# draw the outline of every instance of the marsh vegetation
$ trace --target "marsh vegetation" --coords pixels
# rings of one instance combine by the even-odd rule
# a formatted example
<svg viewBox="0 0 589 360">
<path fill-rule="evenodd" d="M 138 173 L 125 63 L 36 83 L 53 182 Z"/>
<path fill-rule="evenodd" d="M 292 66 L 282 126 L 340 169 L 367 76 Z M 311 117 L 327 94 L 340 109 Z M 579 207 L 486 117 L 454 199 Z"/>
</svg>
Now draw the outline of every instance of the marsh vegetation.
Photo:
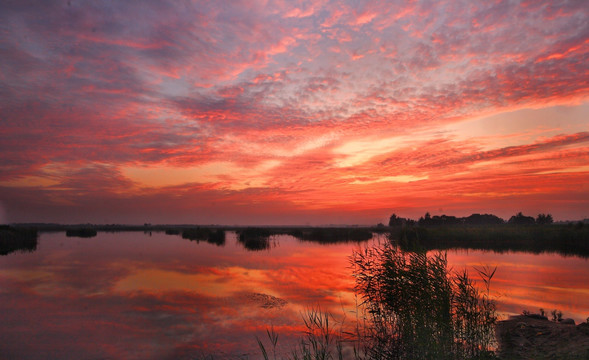
<svg viewBox="0 0 589 360">
<path fill-rule="evenodd" d="M 249 227 L 239 231 L 238 241 L 248 250 L 253 251 L 258 251 L 270 249 L 272 244 L 270 237 L 275 234 L 268 229 L 262 228 Z"/>
<path fill-rule="evenodd" d="M 504 225 L 461 225 L 431 226 L 427 227 L 418 225 L 395 228 L 391 229 L 391 239 L 395 241 L 405 250 L 442 250 L 464 248 L 469 249 L 492 250 L 497 252 L 514 251 L 521 251 L 534 253 L 551 252 L 567 255 L 577 255 L 589 258 L 589 226 L 577 225 L 550 225 L 546 226 L 530 225 Z"/>
<path fill-rule="evenodd" d="M 535 253 L 552 252 L 564 255 L 577 255 L 589 258 L 589 226 L 582 222 L 554 224 L 551 214 L 539 214 L 536 218 L 524 215 L 520 212 L 506 221 L 494 215 L 488 214 L 473 214 L 467 217 L 460 218 L 445 215 L 433 216 L 427 213 L 417 221 L 399 217 L 393 213 L 389 221 L 390 239 L 394 241 L 403 249 L 409 251 L 441 250 L 454 249 L 471 249 L 490 250 L 498 252 L 513 251 L 521 251 Z"/>
<path fill-rule="evenodd" d="M 292 349 L 289 358 L 294 359 L 341 359 L 345 358 L 364 359 L 494 359 L 496 312 L 495 304 L 489 294 L 489 287 L 496 269 L 479 269 L 478 274 L 485 290 L 481 293 L 467 272 L 453 272 L 449 270 L 446 255 L 440 252 L 429 256 L 423 252 L 404 252 L 389 241 L 352 252 L 351 261 L 355 283 L 355 292 L 361 300 L 357 307 L 357 318 L 353 331 L 345 330 L 342 325 L 338 331 L 329 326 L 332 315 L 315 310 L 309 311 L 303 318 L 306 329 L 305 334 L 298 345 Z M 276 360 L 277 333 L 268 330 L 269 349 L 258 339 L 259 346 L 265 359 L 269 359 L 271 353 Z"/>
<path fill-rule="evenodd" d="M 471 359 L 492 358 L 493 354 L 491 350 L 494 344 L 494 328 L 497 318 L 495 311 L 495 304 L 489 296 L 489 286 L 496 269 L 479 269 L 478 274 L 486 290 L 481 294 L 466 270 L 459 272 L 449 272 L 446 254 L 439 252 L 429 256 L 422 252 L 404 252 L 389 242 L 353 253 L 352 260 L 356 282 L 356 291 L 362 300 L 361 306 L 368 321 L 361 333 L 367 359 Z"/>
<path fill-rule="evenodd" d="M 525 215 L 520 212 L 505 220 L 493 214 L 475 214 L 465 217 L 459 217 L 448 215 L 431 215 L 427 213 L 417 220 L 391 215 L 387 226 L 381 223 L 375 226 L 335 226 L 321 227 L 299 226 L 269 226 L 265 227 L 172 225 L 153 225 L 148 223 L 141 225 L 97 225 L 21 224 L 17 228 L 29 228 L 47 232 L 66 231 L 68 236 L 94 237 L 96 231 L 113 232 L 125 231 L 164 232 L 170 235 L 180 235 L 189 240 L 209 242 L 220 246 L 224 245 L 225 231 L 235 231 L 238 235 L 238 240 L 248 250 L 256 251 L 269 249 L 272 245 L 271 237 L 277 235 L 290 235 L 300 240 L 325 244 L 369 241 L 377 233 L 385 233 L 404 250 L 426 250 L 469 249 L 491 250 L 499 252 L 512 251 L 523 251 L 535 253 L 552 252 L 567 255 L 577 255 L 589 258 L 589 224 L 582 222 L 572 222 L 555 224 L 551 214 L 540 213 L 535 217 Z"/>
<path fill-rule="evenodd" d="M 66 232 L 66 236 L 69 237 L 77 237 L 88 238 L 95 237 L 97 234 L 97 230 L 92 228 L 74 228 L 72 229 L 67 229 Z"/>
<path fill-rule="evenodd" d="M 376 231 L 372 228 L 353 228 L 342 227 L 338 228 L 332 227 L 321 228 L 295 229 L 289 232 L 289 234 L 303 241 L 309 241 L 326 244 L 332 243 L 351 242 L 360 242 L 370 240 Z"/>
<path fill-rule="evenodd" d="M 218 246 L 224 246 L 226 238 L 224 229 L 215 229 L 196 227 L 182 230 L 181 234 L 182 238 L 197 242 L 201 241 L 205 241 L 209 243 L 214 244 Z M 180 230 L 174 229 L 167 229 L 166 234 L 170 235 L 174 235 L 181 232 Z"/>
<path fill-rule="evenodd" d="M 7 255 L 14 252 L 32 252 L 36 250 L 38 242 L 38 234 L 37 230 L 29 228 L 17 228 L 6 225 L 0 225 L 0 255 Z"/>
</svg>

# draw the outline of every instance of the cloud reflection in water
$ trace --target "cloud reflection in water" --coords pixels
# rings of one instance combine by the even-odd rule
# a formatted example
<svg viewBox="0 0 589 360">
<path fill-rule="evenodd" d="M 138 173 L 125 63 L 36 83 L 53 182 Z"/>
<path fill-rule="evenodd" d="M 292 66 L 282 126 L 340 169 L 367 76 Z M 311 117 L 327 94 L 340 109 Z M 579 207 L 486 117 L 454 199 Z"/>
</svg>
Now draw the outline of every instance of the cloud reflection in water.
<svg viewBox="0 0 589 360">
<path fill-rule="evenodd" d="M 204 242 L 198 243 L 160 233 L 149 236 L 142 233 L 101 233 L 94 239 L 71 239 L 62 234 L 42 234 L 35 253 L 17 253 L 0 258 L 0 301 L 2 353 L 9 358 L 36 359 L 41 354 L 49 358 L 73 359 L 86 358 L 163 359 L 197 357 L 206 354 L 228 357 L 248 354 L 255 357 L 258 352 L 255 336 L 263 337 L 267 328 L 271 326 L 281 335 L 280 343 L 286 346 L 302 331 L 301 313 L 313 305 L 336 314 L 356 308 L 348 257 L 356 243 L 323 245 L 300 241 L 288 236 L 274 238 L 278 245 L 268 250 L 251 252 L 238 243 L 236 235 L 229 232 L 224 248 Z M 548 312 L 556 308 L 579 321 L 589 316 L 589 287 L 586 283 L 589 276 L 589 263 L 584 259 L 546 254 L 538 255 L 515 253 L 498 254 L 478 251 L 457 251 L 448 253 L 449 265 L 455 269 L 481 265 L 499 266 L 491 287 L 499 302 L 499 313 L 518 313 L 525 309 L 536 312 L 541 306 Z"/>
</svg>

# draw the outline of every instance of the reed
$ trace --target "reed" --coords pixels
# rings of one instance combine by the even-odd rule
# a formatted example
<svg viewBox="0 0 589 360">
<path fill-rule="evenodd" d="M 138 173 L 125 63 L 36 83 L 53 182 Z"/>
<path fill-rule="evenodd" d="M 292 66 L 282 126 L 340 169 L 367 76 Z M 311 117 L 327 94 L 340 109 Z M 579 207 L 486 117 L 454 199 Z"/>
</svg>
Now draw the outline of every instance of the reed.
<svg viewBox="0 0 589 360">
<path fill-rule="evenodd" d="M 489 288 L 496 269 L 483 268 L 476 270 L 483 282 L 482 292 L 466 271 L 452 272 L 448 270 L 446 254 L 439 252 L 428 257 L 425 252 L 404 252 L 388 241 L 355 251 L 350 257 L 356 282 L 355 291 L 361 301 L 356 308 L 357 318 L 353 332 L 344 331 L 342 323 L 335 329 L 332 325 L 333 316 L 317 309 L 306 312 L 303 319 L 306 330 L 298 346 L 291 350 L 289 355 L 279 359 L 350 359 L 365 360 L 388 359 L 438 359 L 447 360 L 470 359 L 494 359 L 496 313 L 495 304 L 489 294 Z M 271 347 L 269 352 L 261 340 L 257 340 L 264 359 L 278 359 L 276 350 L 278 337 L 273 330 L 267 332 Z"/>
<path fill-rule="evenodd" d="M 328 312 L 324 312 L 319 308 L 311 308 L 302 315 L 302 319 L 306 329 L 298 344 L 288 351 L 285 356 L 280 356 L 277 347 L 278 335 L 272 327 L 267 332 L 268 341 L 270 345 L 268 350 L 261 340 L 257 338 L 258 345 L 265 360 L 276 360 L 280 359 L 299 360 L 340 360 L 349 358 L 344 351 L 344 344 L 346 340 L 343 331 L 342 323 L 335 321 L 334 317 Z"/>
<path fill-rule="evenodd" d="M 481 294 L 466 271 L 455 273 L 448 272 L 446 255 L 440 252 L 429 257 L 423 252 L 403 252 L 391 243 L 386 243 L 354 252 L 352 259 L 356 281 L 356 291 L 363 301 L 361 305 L 368 320 L 363 339 L 366 350 L 365 359 L 475 359 L 493 358 L 494 330 L 496 321 L 495 304 L 490 298 L 488 288 L 495 271 L 487 269 L 479 270 L 479 274 L 483 280 L 487 291 Z"/>
</svg>

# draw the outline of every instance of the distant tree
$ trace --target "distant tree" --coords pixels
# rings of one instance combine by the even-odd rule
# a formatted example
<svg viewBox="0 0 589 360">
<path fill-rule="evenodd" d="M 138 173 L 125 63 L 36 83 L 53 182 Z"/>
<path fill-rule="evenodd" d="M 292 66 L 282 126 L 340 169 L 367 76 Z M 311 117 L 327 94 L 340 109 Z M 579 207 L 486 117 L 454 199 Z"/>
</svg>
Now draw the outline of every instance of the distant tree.
<svg viewBox="0 0 589 360">
<path fill-rule="evenodd" d="M 473 214 L 463 219 L 464 223 L 470 225 L 489 225 L 502 224 L 506 221 L 494 215 L 490 214 Z"/>
<path fill-rule="evenodd" d="M 425 216 L 420 218 L 418 221 L 418 225 L 421 226 L 428 226 L 432 224 L 432 220 L 431 216 L 429 212 L 426 212 Z"/>
<path fill-rule="evenodd" d="M 399 217 L 395 214 L 392 214 L 389 220 L 389 226 L 403 226 L 406 221 L 406 219 Z"/>
<path fill-rule="evenodd" d="M 553 219 L 551 214 L 539 214 L 536 219 L 536 224 L 544 225 L 545 224 L 551 224 L 553 223 Z"/>
<path fill-rule="evenodd" d="M 455 225 L 462 224 L 463 220 L 462 218 L 458 218 L 454 216 L 443 215 L 439 216 L 431 216 L 428 211 L 425 215 L 425 217 L 421 217 L 418 222 L 420 226 L 434 226 Z"/>
<path fill-rule="evenodd" d="M 455 225 L 463 223 L 461 218 L 454 217 L 456 216 L 441 215 L 440 217 L 436 216 L 434 217 L 436 226 L 437 225 Z"/>
<path fill-rule="evenodd" d="M 519 213 L 513 216 L 509 219 L 508 224 L 519 225 L 531 225 L 535 224 L 535 219 L 532 217 L 523 215 L 521 211 Z"/>
</svg>

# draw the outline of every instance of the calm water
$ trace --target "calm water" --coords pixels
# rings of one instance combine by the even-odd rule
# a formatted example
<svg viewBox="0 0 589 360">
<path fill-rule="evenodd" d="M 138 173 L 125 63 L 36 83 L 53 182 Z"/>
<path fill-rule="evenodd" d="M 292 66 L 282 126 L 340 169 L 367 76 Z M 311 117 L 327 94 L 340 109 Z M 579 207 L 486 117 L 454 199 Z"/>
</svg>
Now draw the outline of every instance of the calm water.
<svg viewBox="0 0 589 360">
<path fill-rule="evenodd" d="M 41 235 L 37 251 L 30 253 L 14 253 L 0 258 L 0 352 L 3 358 L 26 359 L 50 358 L 69 359 L 155 359 L 198 358 L 208 354 L 224 357 L 257 359 L 259 354 L 255 337 L 265 338 L 266 329 L 271 326 L 280 334 L 279 343 L 287 346 L 302 330 L 301 312 L 314 306 L 352 320 L 355 307 L 348 257 L 357 244 L 323 245 L 300 241 L 288 236 L 275 237 L 271 250 L 254 252 L 245 250 L 233 233 L 228 233 L 226 245 L 218 246 L 203 242 L 198 243 L 160 233 L 123 232 L 114 234 L 102 233 L 91 239 L 68 238 L 62 233 Z M 487 266 L 498 267 L 492 286 L 492 293 L 497 298 L 499 311 L 503 317 L 527 309 L 531 311 L 559 309 L 578 322 L 589 317 L 589 262 L 585 259 L 548 254 L 498 253 L 475 251 L 448 252 L 450 266 L 457 269 Z"/>
</svg>

